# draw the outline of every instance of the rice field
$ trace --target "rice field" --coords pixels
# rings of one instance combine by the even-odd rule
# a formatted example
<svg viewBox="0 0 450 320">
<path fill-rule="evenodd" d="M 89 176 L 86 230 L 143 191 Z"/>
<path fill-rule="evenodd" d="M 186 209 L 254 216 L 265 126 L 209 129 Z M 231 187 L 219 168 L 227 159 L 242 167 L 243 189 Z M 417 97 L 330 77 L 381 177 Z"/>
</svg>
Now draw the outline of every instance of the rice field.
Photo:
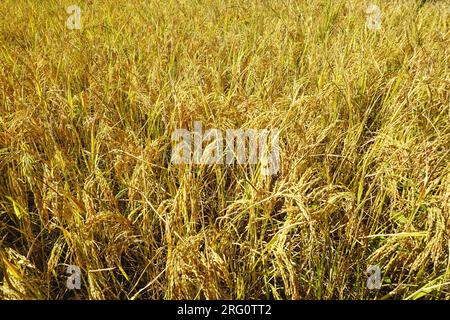
<svg viewBox="0 0 450 320">
<path fill-rule="evenodd" d="M 107 1 L 91 0 L 1 0 L 0 5 L 0 299 L 450 299 L 450 38 L 449 1 L 383 0 L 366 1 L 322 0 L 128 0 Z M 277 166 L 269 175 L 262 157 L 251 163 L 220 159 L 210 164 L 195 156 L 188 161 L 174 162 L 174 132 L 185 132 L 206 152 L 205 134 L 197 141 L 196 123 L 224 137 L 231 130 L 277 130 Z"/>
</svg>

